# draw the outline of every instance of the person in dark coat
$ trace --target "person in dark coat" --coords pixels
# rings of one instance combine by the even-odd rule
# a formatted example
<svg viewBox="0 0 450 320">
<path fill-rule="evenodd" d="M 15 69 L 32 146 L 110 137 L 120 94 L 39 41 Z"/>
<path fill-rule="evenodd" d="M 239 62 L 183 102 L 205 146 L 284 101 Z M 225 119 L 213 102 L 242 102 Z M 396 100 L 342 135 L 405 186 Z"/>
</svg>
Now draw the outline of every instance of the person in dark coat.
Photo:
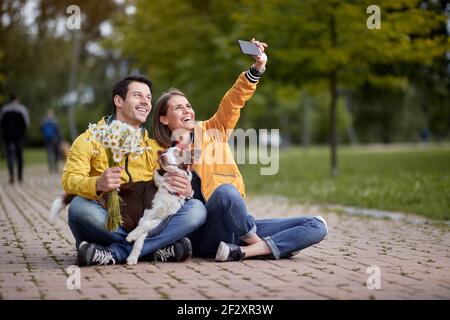
<svg viewBox="0 0 450 320">
<path fill-rule="evenodd" d="M 20 183 L 23 179 L 23 149 L 24 147 L 26 130 L 30 125 L 29 113 L 25 106 L 19 103 L 19 97 L 15 94 L 10 94 L 10 103 L 6 104 L 1 110 L 0 115 L 0 129 L 2 132 L 2 138 L 4 143 L 9 173 L 10 183 L 14 183 L 14 166 L 17 161 L 17 176 Z"/>
</svg>

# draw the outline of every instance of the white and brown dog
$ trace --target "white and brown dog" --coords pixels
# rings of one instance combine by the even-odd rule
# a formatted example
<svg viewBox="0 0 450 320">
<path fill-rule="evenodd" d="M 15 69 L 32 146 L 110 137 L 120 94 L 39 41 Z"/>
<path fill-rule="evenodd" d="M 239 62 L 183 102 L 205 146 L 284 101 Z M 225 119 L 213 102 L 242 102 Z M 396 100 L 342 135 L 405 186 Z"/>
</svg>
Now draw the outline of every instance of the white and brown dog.
<svg viewBox="0 0 450 320">
<path fill-rule="evenodd" d="M 129 243 L 134 241 L 133 249 L 127 259 L 127 264 L 132 265 L 136 264 L 140 255 L 144 241 L 148 233 L 159 225 L 163 220 L 176 213 L 184 204 L 185 198 L 176 193 L 170 191 L 170 187 L 165 181 L 164 176 L 166 172 L 179 172 L 187 175 L 190 182 L 192 178 L 192 174 L 190 170 L 191 164 L 193 163 L 195 152 L 187 145 L 177 143 L 167 150 L 158 152 L 158 159 L 161 169 L 155 170 L 153 180 L 125 183 L 120 186 L 119 195 L 122 199 L 120 208 L 123 221 L 123 226 L 125 230 L 130 231 L 126 239 Z M 71 194 L 65 194 L 54 201 L 51 208 L 50 221 L 53 221 L 58 215 L 70 202 L 76 196 Z M 99 199 L 99 203 L 106 209 L 107 203 L 107 192 Z"/>
</svg>

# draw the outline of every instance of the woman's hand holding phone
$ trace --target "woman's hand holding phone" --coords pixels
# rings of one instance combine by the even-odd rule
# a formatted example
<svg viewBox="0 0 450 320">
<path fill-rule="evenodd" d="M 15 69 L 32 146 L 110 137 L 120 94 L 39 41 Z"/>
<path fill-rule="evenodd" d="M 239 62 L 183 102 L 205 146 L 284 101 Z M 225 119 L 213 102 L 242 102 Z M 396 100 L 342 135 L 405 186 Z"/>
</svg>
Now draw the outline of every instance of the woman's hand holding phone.
<svg viewBox="0 0 450 320">
<path fill-rule="evenodd" d="M 254 57 L 256 62 L 254 66 L 255 69 L 259 71 L 261 71 L 265 69 L 265 66 L 267 62 L 268 58 L 265 52 L 265 48 L 269 47 L 268 46 L 266 43 L 258 41 L 253 38 L 251 41 L 252 42 L 258 47 L 261 53 L 260 55 Z"/>
</svg>

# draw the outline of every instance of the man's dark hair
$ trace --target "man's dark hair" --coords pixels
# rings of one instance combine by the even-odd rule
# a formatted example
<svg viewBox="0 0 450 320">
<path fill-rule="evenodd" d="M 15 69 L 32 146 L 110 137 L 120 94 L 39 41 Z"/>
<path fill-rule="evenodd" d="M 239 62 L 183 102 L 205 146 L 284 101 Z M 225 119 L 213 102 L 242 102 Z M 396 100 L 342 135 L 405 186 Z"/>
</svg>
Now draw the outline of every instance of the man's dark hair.
<svg viewBox="0 0 450 320">
<path fill-rule="evenodd" d="M 15 101 L 18 97 L 16 93 L 10 93 L 10 97 L 9 95 L 10 99 L 10 101 Z"/>
<path fill-rule="evenodd" d="M 116 107 L 114 102 L 114 98 L 117 94 L 118 95 L 123 99 L 125 99 L 128 91 L 128 85 L 132 82 L 138 82 L 143 83 L 148 85 L 150 89 L 151 92 L 152 88 L 152 81 L 146 77 L 141 75 L 130 75 L 118 81 L 114 86 L 112 92 L 112 101 L 114 114 L 116 111 Z"/>
</svg>

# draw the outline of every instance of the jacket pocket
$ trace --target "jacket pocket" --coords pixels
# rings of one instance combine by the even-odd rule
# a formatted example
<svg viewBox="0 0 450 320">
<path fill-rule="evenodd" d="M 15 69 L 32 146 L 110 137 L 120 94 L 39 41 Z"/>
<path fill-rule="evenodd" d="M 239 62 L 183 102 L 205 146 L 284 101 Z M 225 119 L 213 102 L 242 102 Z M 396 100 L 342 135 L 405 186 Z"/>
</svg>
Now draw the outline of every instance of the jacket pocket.
<svg viewBox="0 0 450 320">
<path fill-rule="evenodd" d="M 213 172 L 212 174 L 218 177 L 229 177 L 234 178 L 238 177 L 238 174 L 234 173 L 227 173 L 217 172 Z"/>
<path fill-rule="evenodd" d="M 211 177 L 211 183 L 212 189 L 211 193 L 218 187 L 221 185 L 226 184 L 230 184 L 236 187 L 240 194 L 243 199 L 245 196 L 245 187 L 242 178 L 239 173 L 227 172 L 212 172 Z"/>
<path fill-rule="evenodd" d="M 237 188 L 238 174 L 234 173 L 214 172 L 212 172 L 211 178 L 213 182 L 214 189 L 223 184 L 232 184 L 236 186 Z"/>
</svg>

